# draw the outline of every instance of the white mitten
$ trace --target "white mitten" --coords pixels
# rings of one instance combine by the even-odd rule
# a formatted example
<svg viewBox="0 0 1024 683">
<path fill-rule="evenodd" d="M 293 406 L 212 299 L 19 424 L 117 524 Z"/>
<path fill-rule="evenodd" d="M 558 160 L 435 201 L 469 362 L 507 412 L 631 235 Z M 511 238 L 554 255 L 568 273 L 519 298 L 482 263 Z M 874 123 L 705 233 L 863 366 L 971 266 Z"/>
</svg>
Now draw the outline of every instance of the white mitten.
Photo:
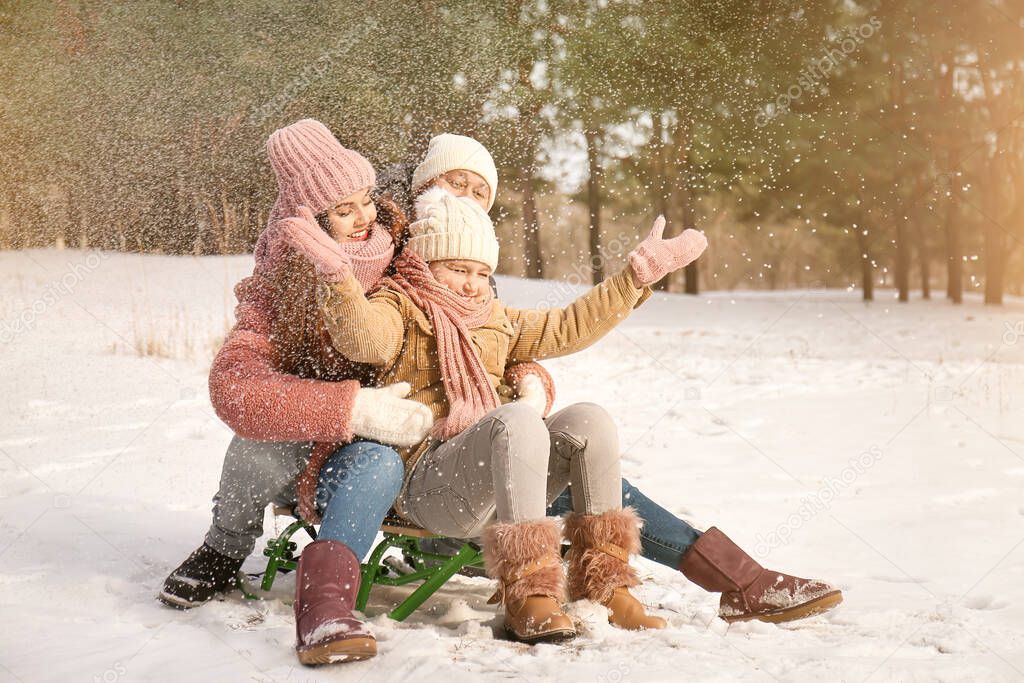
<svg viewBox="0 0 1024 683">
<path fill-rule="evenodd" d="M 533 373 L 524 375 L 519 382 L 516 402 L 522 402 L 534 408 L 543 418 L 545 409 L 547 405 L 547 396 L 542 379 Z"/>
<path fill-rule="evenodd" d="M 427 436 L 434 421 L 432 412 L 426 405 L 404 398 L 411 392 L 411 385 L 405 381 L 380 388 L 360 388 L 356 395 L 352 412 L 351 423 L 352 431 L 358 436 L 391 445 L 406 447 L 417 445 Z"/>
</svg>

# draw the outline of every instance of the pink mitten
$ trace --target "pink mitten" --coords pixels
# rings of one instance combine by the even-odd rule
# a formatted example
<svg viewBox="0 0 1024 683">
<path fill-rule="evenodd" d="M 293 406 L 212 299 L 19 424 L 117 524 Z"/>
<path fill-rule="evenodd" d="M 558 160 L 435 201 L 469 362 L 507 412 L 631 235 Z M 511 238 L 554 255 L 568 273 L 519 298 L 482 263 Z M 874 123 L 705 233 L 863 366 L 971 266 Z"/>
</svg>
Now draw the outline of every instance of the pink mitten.
<svg viewBox="0 0 1024 683">
<path fill-rule="evenodd" d="M 352 272 L 350 259 L 343 251 L 337 242 L 319 226 L 312 212 L 306 206 L 299 206 L 300 216 L 284 219 L 282 225 L 284 236 L 293 249 L 304 256 L 315 268 L 318 274 L 324 281 L 334 283 L 344 281 Z"/>
<path fill-rule="evenodd" d="M 662 238 L 666 220 L 660 215 L 655 221 L 650 234 L 629 255 L 629 261 L 635 275 L 638 286 L 648 286 L 658 281 L 666 275 L 684 267 L 698 258 L 707 247 L 707 240 L 703 232 L 691 229 L 686 230 L 676 237 L 666 240 Z"/>
</svg>

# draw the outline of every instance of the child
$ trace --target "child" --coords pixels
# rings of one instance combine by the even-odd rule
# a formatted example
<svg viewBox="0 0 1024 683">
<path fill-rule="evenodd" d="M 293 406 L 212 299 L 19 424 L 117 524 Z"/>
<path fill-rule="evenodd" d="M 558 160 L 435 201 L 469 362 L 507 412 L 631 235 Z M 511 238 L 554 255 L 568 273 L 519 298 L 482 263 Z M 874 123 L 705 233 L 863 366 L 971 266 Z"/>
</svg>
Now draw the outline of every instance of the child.
<svg viewBox="0 0 1024 683">
<path fill-rule="evenodd" d="M 619 453 L 615 428 L 608 413 L 593 404 L 575 404 L 544 420 L 531 406 L 519 402 L 501 406 L 495 390 L 508 363 L 566 355 L 595 343 L 649 295 L 649 285 L 696 259 L 708 244 L 702 233 L 690 229 L 670 241 L 661 238 L 665 220 L 658 218 L 650 235 L 629 256 L 630 265 L 562 310 L 512 310 L 493 297 L 489 279 L 497 264 L 498 246 L 491 222 L 480 205 L 437 188 L 424 193 L 417 202 L 418 220 L 409 227 L 410 241 L 395 263 L 395 275 L 367 300 L 343 252 L 316 224 L 309 213 L 287 222 L 286 234 L 293 247 L 313 263 L 323 282 L 318 293 L 327 327 L 336 348 L 347 358 L 377 366 L 380 383 L 409 382 L 412 398 L 430 407 L 436 419 L 430 439 L 401 453 L 408 473 L 395 507 L 403 516 L 433 532 L 460 537 L 483 535 L 485 561 L 490 575 L 501 583 L 494 599 L 505 604 L 505 628 L 511 637 L 531 643 L 575 636 L 573 623 L 564 613 L 565 574 L 559 556 L 560 537 L 554 519 L 545 518 L 545 507 L 571 482 L 574 493 L 574 512 L 566 521 L 566 535 L 573 539 L 569 563 L 569 592 L 576 598 L 593 599 L 626 618 L 616 621 L 629 628 L 661 628 L 665 621 L 647 615 L 627 589 L 640 583 L 627 558 L 639 548 L 638 520 L 631 509 L 621 509 Z"/>
</svg>

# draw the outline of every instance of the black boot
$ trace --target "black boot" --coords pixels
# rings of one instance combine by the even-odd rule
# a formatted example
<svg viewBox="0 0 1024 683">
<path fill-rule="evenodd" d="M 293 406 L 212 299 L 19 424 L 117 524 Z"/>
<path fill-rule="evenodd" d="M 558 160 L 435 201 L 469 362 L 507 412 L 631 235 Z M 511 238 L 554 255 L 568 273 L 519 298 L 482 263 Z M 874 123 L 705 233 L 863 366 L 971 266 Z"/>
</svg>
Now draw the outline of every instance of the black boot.
<svg viewBox="0 0 1024 683">
<path fill-rule="evenodd" d="M 179 609 L 188 609 L 203 604 L 211 599 L 217 594 L 237 586 L 237 577 L 244 560 L 239 560 L 225 556 L 204 543 L 200 548 L 195 551 L 176 569 L 168 576 L 157 598 L 167 605 Z"/>
</svg>

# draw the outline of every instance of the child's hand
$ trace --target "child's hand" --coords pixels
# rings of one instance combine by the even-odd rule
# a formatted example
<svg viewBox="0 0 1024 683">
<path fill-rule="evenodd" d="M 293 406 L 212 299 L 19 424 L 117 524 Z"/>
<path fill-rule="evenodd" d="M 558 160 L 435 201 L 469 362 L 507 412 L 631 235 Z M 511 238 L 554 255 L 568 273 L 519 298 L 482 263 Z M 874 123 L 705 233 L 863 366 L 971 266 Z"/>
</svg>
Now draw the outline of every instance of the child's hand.
<svg viewBox="0 0 1024 683">
<path fill-rule="evenodd" d="M 293 249 L 304 256 L 315 268 L 319 276 L 326 282 L 336 283 L 347 279 L 351 274 L 351 260 L 342 250 L 337 242 L 320 227 L 310 209 L 304 206 L 299 206 L 299 216 L 281 220 L 284 236 Z"/>
<path fill-rule="evenodd" d="M 698 258 L 706 248 L 708 243 L 703 232 L 691 229 L 685 230 L 682 234 L 667 240 L 662 238 L 666 220 L 660 215 L 655 221 L 650 234 L 629 255 L 629 261 L 634 274 L 634 283 L 639 287 L 650 286 L 668 274 L 684 267 Z"/>
<path fill-rule="evenodd" d="M 517 391 L 516 402 L 520 403 L 524 403 L 534 408 L 543 418 L 547 404 L 547 396 L 543 382 L 538 375 L 531 373 L 522 377 L 518 384 Z"/>
</svg>

